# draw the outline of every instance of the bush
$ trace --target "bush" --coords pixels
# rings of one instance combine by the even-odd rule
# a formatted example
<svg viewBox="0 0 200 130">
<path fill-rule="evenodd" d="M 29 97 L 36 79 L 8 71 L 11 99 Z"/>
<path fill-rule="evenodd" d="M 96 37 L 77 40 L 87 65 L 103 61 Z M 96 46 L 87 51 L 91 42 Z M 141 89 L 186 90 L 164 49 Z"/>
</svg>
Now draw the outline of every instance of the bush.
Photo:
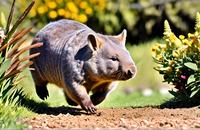
<svg viewBox="0 0 200 130">
<path fill-rule="evenodd" d="M 200 15 L 198 12 L 196 16 L 196 21 L 195 32 L 193 33 L 188 33 L 188 35 L 187 36 L 181 35 L 178 37 L 172 32 L 168 22 L 166 21 L 165 20 L 164 27 L 165 27 L 164 34 L 164 40 L 166 40 L 162 43 L 157 43 L 157 44 L 153 46 L 152 50 L 153 54 L 153 58 L 157 65 L 155 68 L 162 76 L 163 74 L 164 81 L 174 85 L 176 89 L 176 91 L 173 90 L 169 92 L 177 98 L 199 98 L 200 96 L 200 42 Z"/>
<path fill-rule="evenodd" d="M 40 28 L 51 21 L 53 21 L 64 18 L 76 20 L 86 24 L 96 31 L 108 34 L 116 34 L 120 32 L 125 28 L 128 30 L 128 41 L 132 43 L 137 42 L 141 40 L 147 40 L 152 37 L 161 36 L 163 26 L 162 24 L 166 18 L 172 26 L 176 34 L 177 33 L 184 32 L 185 35 L 187 33 L 185 32 L 194 31 L 189 27 L 194 25 L 194 14 L 200 10 L 200 2 L 193 0 L 195 1 L 167 0 L 129 0 L 73 0 L 37 0 L 35 5 L 31 11 L 29 17 L 31 18 L 31 22 L 36 26 Z M 27 1 L 23 0 L 18 0 L 19 7 L 19 11 L 25 7 Z"/>
<path fill-rule="evenodd" d="M 40 0 L 36 1 L 35 5 L 31 11 L 29 16 L 34 22 L 38 22 L 38 21 L 44 24 L 46 24 L 51 21 L 55 21 L 56 20 L 65 18 L 68 19 L 73 19 L 83 23 L 86 23 L 90 17 L 91 17 L 95 14 L 103 10 L 104 10 L 105 4 L 105 0 L 83 0 L 85 1 L 77 0 L 72 1 L 70 0 Z M 26 1 L 22 0 L 20 0 L 19 3 L 21 7 L 25 7 L 23 6 L 26 5 Z"/>
</svg>

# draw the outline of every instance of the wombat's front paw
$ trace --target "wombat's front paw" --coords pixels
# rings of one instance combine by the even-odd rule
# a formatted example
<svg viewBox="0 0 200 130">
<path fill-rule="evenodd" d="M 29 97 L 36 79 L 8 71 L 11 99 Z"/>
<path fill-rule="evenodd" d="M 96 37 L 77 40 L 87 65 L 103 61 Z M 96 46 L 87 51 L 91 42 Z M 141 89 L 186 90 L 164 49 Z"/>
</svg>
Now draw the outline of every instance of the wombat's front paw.
<svg viewBox="0 0 200 130">
<path fill-rule="evenodd" d="M 81 104 L 82 109 L 83 109 L 87 112 L 94 114 L 96 113 L 96 109 L 92 102 L 91 101 L 91 100 L 87 101 L 83 101 Z"/>
</svg>

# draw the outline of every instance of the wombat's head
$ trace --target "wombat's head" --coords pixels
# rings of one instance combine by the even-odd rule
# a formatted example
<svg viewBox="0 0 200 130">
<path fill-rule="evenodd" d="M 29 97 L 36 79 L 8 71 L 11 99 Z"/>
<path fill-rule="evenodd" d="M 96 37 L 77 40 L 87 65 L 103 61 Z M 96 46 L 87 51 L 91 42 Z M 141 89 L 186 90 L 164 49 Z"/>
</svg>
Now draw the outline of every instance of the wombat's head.
<svg viewBox="0 0 200 130">
<path fill-rule="evenodd" d="M 131 78 L 135 76 L 136 72 L 136 68 L 135 64 L 125 46 L 126 39 L 127 33 L 125 29 L 122 33 L 116 36 L 109 36 L 98 34 L 89 34 L 88 39 L 89 45 L 92 51 L 92 58 L 88 61 L 87 66 L 87 68 L 91 76 L 98 79 L 111 80 L 126 80 Z"/>
</svg>

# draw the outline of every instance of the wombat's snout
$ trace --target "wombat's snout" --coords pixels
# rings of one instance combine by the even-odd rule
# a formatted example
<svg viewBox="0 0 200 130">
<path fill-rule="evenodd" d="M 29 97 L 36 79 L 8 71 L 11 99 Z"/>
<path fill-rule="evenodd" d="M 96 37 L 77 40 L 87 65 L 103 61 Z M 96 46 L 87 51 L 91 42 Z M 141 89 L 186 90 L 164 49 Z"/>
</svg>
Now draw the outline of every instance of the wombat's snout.
<svg viewBox="0 0 200 130">
<path fill-rule="evenodd" d="M 135 76 L 137 71 L 137 69 L 135 65 L 133 64 L 131 64 L 131 66 L 130 64 L 128 68 L 127 66 L 127 70 L 126 73 L 128 78 L 131 78 Z"/>
</svg>

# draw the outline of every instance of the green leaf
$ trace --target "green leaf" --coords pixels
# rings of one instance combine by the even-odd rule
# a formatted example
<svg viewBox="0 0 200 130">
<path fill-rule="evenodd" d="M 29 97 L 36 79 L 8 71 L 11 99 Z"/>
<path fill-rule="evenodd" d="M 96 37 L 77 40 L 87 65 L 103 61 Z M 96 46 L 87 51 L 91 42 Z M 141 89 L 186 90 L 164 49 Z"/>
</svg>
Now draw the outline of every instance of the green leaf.
<svg viewBox="0 0 200 130">
<path fill-rule="evenodd" d="M 4 29 L 5 29 L 7 24 L 5 16 L 3 12 L 1 12 L 0 17 L 0 22 Z"/>
<path fill-rule="evenodd" d="M 185 66 L 195 71 L 199 70 L 198 69 L 197 64 L 190 62 L 186 62 L 188 63 L 184 63 Z"/>
<path fill-rule="evenodd" d="M 195 81 L 197 79 L 193 76 L 195 75 L 190 75 L 190 76 L 187 81 L 187 84 L 189 84 Z"/>
<path fill-rule="evenodd" d="M 176 92 L 173 90 L 169 90 L 170 95 L 171 94 L 175 97 L 179 96 L 178 92 Z"/>
<path fill-rule="evenodd" d="M 6 70 L 10 67 L 11 61 L 12 60 L 8 60 L 8 59 L 4 61 L 0 67 L 0 76 L 2 76 L 3 72 L 4 74 Z"/>
<path fill-rule="evenodd" d="M 191 96 L 190 94 L 190 98 L 191 98 L 197 94 L 200 90 L 200 88 L 195 87 L 197 88 L 196 89 L 192 91 Z"/>
</svg>

